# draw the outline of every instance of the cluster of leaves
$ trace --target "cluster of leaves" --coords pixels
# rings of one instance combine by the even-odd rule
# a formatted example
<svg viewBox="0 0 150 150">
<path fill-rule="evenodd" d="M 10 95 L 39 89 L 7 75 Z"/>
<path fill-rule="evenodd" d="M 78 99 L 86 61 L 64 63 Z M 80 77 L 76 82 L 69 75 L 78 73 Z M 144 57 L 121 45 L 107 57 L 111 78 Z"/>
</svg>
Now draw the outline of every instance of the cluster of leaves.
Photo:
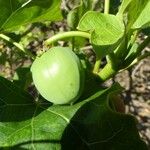
<svg viewBox="0 0 150 150">
<path fill-rule="evenodd" d="M 106 90 L 99 86 L 91 92 L 88 96 L 80 98 L 79 102 L 71 106 L 55 106 L 39 97 L 37 101 L 23 89 L 28 85 L 28 81 L 24 81 L 24 75 L 29 75 L 29 69 L 22 71 L 20 75 L 19 81 L 12 82 L 0 76 L 0 147 L 5 149 L 65 149 L 88 149 L 95 150 L 99 149 L 134 150 L 146 150 L 147 148 L 145 144 L 141 139 L 136 128 L 136 122 L 134 117 L 116 112 L 114 105 L 114 101 L 110 97 L 123 89 L 117 84 L 116 84 Z M 82 0 L 75 3 L 77 4 L 69 13 L 67 19 L 71 30 L 79 30 L 90 34 L 90 42 L 96 54 L 97 60 L 107 56 L 107 60 L 108 62 L 101 72 L 98 72 L 98 76 L 104 81 L 109 78 L 120 70 L 130 66 L 140 54 L 141 50 L 149 43 L 149 32 L 148 37 L 140 46 L 136 42 L 136 38 L 141 31 L 150 26 L 150 19 L 148 14 L 150 14 L 150 0 L 123 0 L 117 14 L 107 14 L 94 11 L 95 7 L 95 0 Z M 6 40 L 4 33 L 19 30 L 20 26 L 35 22 L 51 21 L 60 21 L 63 19 L 60 8 L 61 4 L 61 0 L 47 0 L 43 1 L 39 0 L 0 0 L 0 37 Z M 113 0 L 110 11 L 116 13 L 117 9 L 112 9 L 114 5 L 118 5 L 121 1 Z M 25 52 L 27 51 L 23 48 L 19 48 Z M 15 41 L 10 41 L 15 45 L 16 45 Z M 110 74 L 108 71 L 110 68 Z"/>
<path fill-rule="evenodd" d="M 109 105 L 109 101 L 111 94 L 118 92 L 121 89 L 118 84 L 108 89 L 102 89 L 87 99 L 72 106 L 51 106 L 51 104 L 41 100 L 41 102 L 35 103 L 33 98 L 31 96 L 17 88 L 14 84 L 1 77 L 0 80 L 0 90 L 3 91 L 0 96 L 1 116 L 0 143 L 1 147 L 11 147 L 15 149 L 19 148 L 26 149 L 50 149 L 84 149 L 112 149 L 110 148 L 119 149 L 137 149 L 141 150 L 146 148 L 145 144 L 140 140 L 135 124 L 135 120 L 132 116 L 123 114 L 117 113 L 112 110 Z"/>
</svg>

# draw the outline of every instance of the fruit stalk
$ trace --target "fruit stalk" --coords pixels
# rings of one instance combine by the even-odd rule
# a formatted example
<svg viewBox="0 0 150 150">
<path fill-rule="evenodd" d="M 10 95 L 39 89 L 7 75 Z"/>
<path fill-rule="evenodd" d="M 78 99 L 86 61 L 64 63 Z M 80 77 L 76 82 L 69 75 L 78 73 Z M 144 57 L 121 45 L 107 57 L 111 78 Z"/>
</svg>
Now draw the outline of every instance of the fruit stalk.
<svg viewBox="0 0 150 150">
<path fill-rule="evenodd" d="M 80 31 L 67 31 L 69 32 L 60 33 L 56 35 L 55 35 L 44 42 L 44 45 L 47 45 L 45 46 L 50 45 L 62 39 L 74 37 L 81 37 L 90 39 L 90 35 L 91 36 L 89 33 Z"/>
</svg>

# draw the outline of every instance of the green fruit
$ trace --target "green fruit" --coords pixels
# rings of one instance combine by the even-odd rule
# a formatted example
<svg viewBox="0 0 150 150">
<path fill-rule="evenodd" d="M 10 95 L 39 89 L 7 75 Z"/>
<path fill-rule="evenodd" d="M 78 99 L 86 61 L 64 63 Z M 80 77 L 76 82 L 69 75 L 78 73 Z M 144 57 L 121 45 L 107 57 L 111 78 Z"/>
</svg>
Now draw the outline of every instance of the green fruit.
<svg viewBox="0 0 150 150">
<path fill-rule="evenodd" d="M 79 59 L 75 53 L 69 48 L 65 47 L 53 47 L 42 55 L 41 57 L 36 58 L 36 59 L 33 63 L 31 68 L 33 80 L 36 87 L 40 94 L 46 99 L 51 102 L 55 104 L 65 104 L 75 102 L 79 97 L 81 95 L 84 83 L 84 73 L 82 65 Z"/>
</svg>

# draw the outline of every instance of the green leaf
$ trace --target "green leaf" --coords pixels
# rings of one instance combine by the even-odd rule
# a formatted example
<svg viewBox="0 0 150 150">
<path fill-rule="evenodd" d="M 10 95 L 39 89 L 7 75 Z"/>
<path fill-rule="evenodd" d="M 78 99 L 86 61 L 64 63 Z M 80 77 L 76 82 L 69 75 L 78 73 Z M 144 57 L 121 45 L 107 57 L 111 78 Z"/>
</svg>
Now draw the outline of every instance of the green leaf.
<svg viewBox="0 0 150 150">
<path fill-rule="evenodd" d="M 24 68 L 18 68 L 15 73 L 13 79 L 13 83 L 20 88 L 26 90 L 28 87 L 32 82 L 32 76 L 30 70 L 30 68 L 26 67 L 22 67 Z"/>
<path fill-rule="evenodd" d="M 117 47 L 124 34 L 124 24 L 119 19 L 119 18 L 114 15 L 100 13 L 98 12 L 89 11 L 83 16 L 79 23 L 78 28 L 78 29 L 83 31 L 87 31 L 91 32 L 91 42 L 93 46 L 95 49 L 96 54 L 100 57 L 102 57 L 109 53 Z"/>
<path fill-rule="evenodd" d="M 132 28 L 137 29 L 143 28 L 150 27 L 150 15 L 149 17 L 150 11 L 150 2 L 149 0 L 146 6 L 145 4 L 145 7 L 142 11 L 137 19 L 134 23 L 132 27 Z"/>
<path fill-rule="evenodd" d="M 93 0 L 81 0 L 80 4 L 73 8 L 69 13 L 67 17 L 67 21 L 69 26 L 70 27 L 74 30 L 75 30 L 79 22 L 79 21 L 81 18 L 87 11 L 92 10 L 92 4 Z"/>
<path fill-rule="evenodd" d="M 54 21 L 59 20 L 62 18 L 61 15 L 60 6 L 61 0 L 43 0 L 45 1 L 37 0 L 18 0 L 0 0 L 0 30 L 4 31 L 7 30 L 13 30 L 13 29 L 22 25 L 34 22 L 47 21 Z"/>
<path fill-rule="evenodd" d="M 79 1 L 74 1 L 75 4 L 73 5 L 75 6 L 69 13 L 67 17 L 67 21 L 68 25 L 71 29 L 72 30 L 76 30 L 76 28 L 81 18 L 87 11 L 92 10 L 92 4 L 93 0 L 80 0 L 80 4 Z M 85 39 L 79 37 L 75 37 L 72 41 L 72 45 L 76 48 L 79 48 L 84 46 L 86 42 Z"/>
<path fill-rule="evenodd" d="M 120 9 L 118 13 L 118 17 L 119 16 L 123 17 L 125 22 L 126 22 L 127 27 L 127 31 L 131 29 L 129 28 L 136 29 L 144 28 L 150 25 L 150 20 L 149 16 L 150 10 L 150 1 L 148 0 L 123 0 L 122 5 L 121 3 Z"/>
<path fill-rule="evenodd" d="M 87 99 L 74 105 L 70 106 L 51 105 L 50 103 L 43 101 L 35 103 L 32 97 L 26 93 L 22 91 L 16 87 L 9 81 L 1 77 L 0 78 L 0 147 L 7 149 L 35 149 L 39 150 L 42 149 L 46 150 L 53 149 L 58 150 L 65 149 L 63 150 L 70 149 L 75 150 L 80 149 L 85 150 L 89 149 L 94 150 L 104 149 L 109 150 L 109 149 L 122 150 L 147 150 L 146 145 L 141 141 L 135 125 L 135 120 L 132 116 L 118 113 L 112 110 L 109 106 L 109 97 L 114 93 L 120 91 L 120 86 L 116 84 L 110 88 L 106 89 L 102 89 Z"/>
<path fill-rule="evenodd" d="M 119 15 L 123 15 L 130 4 L 133 0 L 123 0 L 120 7 L 118 14 Z"/>
</svg>

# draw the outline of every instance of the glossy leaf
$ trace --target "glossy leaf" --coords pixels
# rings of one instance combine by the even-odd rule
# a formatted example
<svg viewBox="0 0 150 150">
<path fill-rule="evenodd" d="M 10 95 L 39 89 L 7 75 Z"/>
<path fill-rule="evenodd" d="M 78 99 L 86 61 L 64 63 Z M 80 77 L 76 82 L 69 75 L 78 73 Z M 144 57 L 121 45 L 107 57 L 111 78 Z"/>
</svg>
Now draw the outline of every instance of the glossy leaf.
<svg viewBox="0 0 150 150">
<path fill-rule="evenodd" d="M 114 15 L 106 14 L 104 14 L 97 12 L 90 11 L 85 14 L 80 21 L 78 27 L 78 29 L 83 31 L 87 31 L 91 32 L 91 42 L 94 48 L 95 48 L 96 54 L 100 57 L 102 57 L 111 52 L 118 44 L 122 38 L 124 34 L 124 27 L 123 23 L 119 20 L 119 18 Z"/>
<path fill-rule="evenodd" d="M 0 29 L 1 31 L 10 30 L 8 31 L 15 29 L 13 28 L 19 27 L 22 25 L 34 22 L 47 21 L 53 21 L 60 20 L 61 18 L 60 6 L 61 0 L 43 0 L 45 1 L 37 0 L 18 0 L 0 0 Z"/>
<path fill-rule="evenodd" d="M 110 108 L 109 103 L 109 97 L 114 93 L 120 91 L 120 86 L 116 84 L 110 88 L 106 89 L 102 89 L 98 92 L 91 96 L 87 99 L 74 105 L 70 106 L 66 106 L 52 105 L 44 101 L 40 101 L 35 103 L 32 97 L 26 93 L 22 91 L 16 87 L 9 81 L 1 77 L 0 78 L 0 145 L 1 149 L 34 149 L 41 150 L 39 149 L 50 150 L 48 149 L 63 150 L 70 149 L 75 150 L 80 149 L 85 150 L 89 149 L 94 150 L 102 149 L 129 150 L 147 150 L 146 145 L 141 141 L 135 125 L 135 120 L 132 116 L 123 114 L 117 113 Z"/>
</svg>

